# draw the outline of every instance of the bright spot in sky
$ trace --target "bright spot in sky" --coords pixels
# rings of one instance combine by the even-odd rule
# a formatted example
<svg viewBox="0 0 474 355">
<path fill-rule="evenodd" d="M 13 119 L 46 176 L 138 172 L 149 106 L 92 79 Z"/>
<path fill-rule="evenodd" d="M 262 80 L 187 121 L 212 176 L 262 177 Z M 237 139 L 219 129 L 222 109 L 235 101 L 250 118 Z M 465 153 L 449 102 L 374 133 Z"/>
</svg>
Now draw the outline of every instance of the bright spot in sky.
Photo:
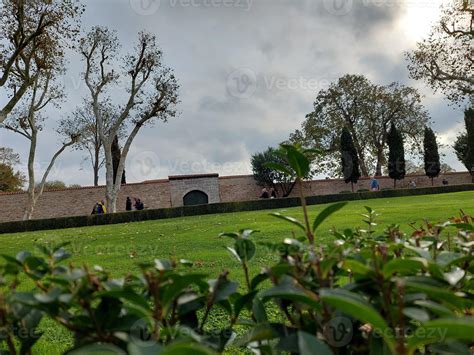
<svg viewBox="0 0 474 355">
<path fill-rule="evenodd" d="M 400 20 L 400 26 L 406 29 L 407 37 L 414 42 L 416 42 L 424 38 L 429 33 L 432 26 L 439 18 L 440 14 L 440 7 L 444 4 L 446 4 L 446 0 L 404 0 L 403 5 L 405 9 L 405 13 Z"/>
</svg>

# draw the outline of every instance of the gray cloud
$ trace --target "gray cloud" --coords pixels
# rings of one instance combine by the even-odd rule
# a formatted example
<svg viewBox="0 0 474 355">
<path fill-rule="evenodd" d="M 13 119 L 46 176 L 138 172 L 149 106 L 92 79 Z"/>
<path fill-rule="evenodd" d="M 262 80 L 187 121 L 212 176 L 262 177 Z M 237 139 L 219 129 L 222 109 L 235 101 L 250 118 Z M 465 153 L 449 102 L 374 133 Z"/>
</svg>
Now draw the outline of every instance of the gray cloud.
<svg viewBox="0 0 474 355">
<path fill-rule="evenodd" d="M 209 2 L 212 0 L 161 0 L 157 8 L 158 0 L 84 0 L 87 7 L 83 22 L 85 30 L 95 25 L 104 25 L 117 30 L 125 52 L 130 49 L 138 31 L 145 29 L 156 33 L 165 54 L 164 61 L 174 69 L 181 84 L 180 116 L 166 124 L 159 122 L 140 133 L 131 151 L 127 165 L 128 177 L 132 181 L 162 178 L 170 174 L 208 172 L 218 172 L 222 174 L 249 173 L 248 162 L 251 154 L 282 141 L 301 124 L 306 114 L 311 111 L 313 100 L 319 90 L 346 73 L 362 73 L 381 85 L 399 81 L 420 88 L 426 95 L 425 104 L 435 122 L 435 127 L 441 134 L 452 135 L 452 122 L 462 120 L 461 110 L 450 108 L 443 98 L 435 95 L 420 83 L 409 80 L 403 53 L 414 44 L 407 38 L 409 29 L 400 26 L 399 21 L 411 8 L 402 1 L 348 0 L 349 8 L 333 7 L 334 2 L 330 0 L 254 0 L 250 2 L 239 0 Z M 69 54 L 70 66 L 64 81 L 68 94 L 68 99 L 59 110 L 51 110 L 47 129 L 40 142 L 39 161 L 46 161 L 57 146 L 59 140 L 54 134 L 55 121 L 73 110 L 87 93 L 80 79 L 82 64 L 74 54 Z M 87 163 L 82 163 L 81 152 L 68 152 L 59 161 L 57 176 L 68 183 L 90 184 L 92 178 Z M 0 132 L 0 145 L 10 146 L 26 157 L 25 142 L 9 133 Z M 448 163 L 461 170 L 461 166 L 450 152 Z M 242 70 L 251 81 L 242 80 Z"/>
</svg>

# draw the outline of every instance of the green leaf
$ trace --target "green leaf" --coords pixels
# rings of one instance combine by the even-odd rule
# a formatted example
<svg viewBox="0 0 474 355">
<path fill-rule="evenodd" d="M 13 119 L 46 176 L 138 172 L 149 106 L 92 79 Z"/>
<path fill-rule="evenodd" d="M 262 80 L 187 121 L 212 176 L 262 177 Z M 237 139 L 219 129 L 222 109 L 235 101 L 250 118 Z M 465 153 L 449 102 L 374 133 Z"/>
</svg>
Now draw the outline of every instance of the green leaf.
<svg viewBox="0 0 474 355">
<path fill-rule="evenodd" d="M 230 247 L 226 247 L 226 248 L 232 255 L 233 256 L 237 259 L 240 264 L 242 261 L 240 257 L 235 249 Z"/>
<path fill-rule="evenodd" d="M 324 343 L 312 335 L 302 331 L 298 331 L 298 347 L 300 355 L 311 355 L 315 354 L 322 355 L 332 355 L 332 352 L 328 346 Z"/>
<path fill-rule="evenodd" d="M 427 300 L 418 300 L 414 302 L 414 304 L 425 308 L 429 310 L 433 313 L 441 317 L 453 317 L 454 313 L 448 308 L 441 305 L 435 302 Z"/>
<path fill-rule="evenodd" d="M 107 354 L 114 355 L 126 355 L 126 352 L 114 345 L 110 344 L 90 344 L 92 345 L 87 345 L 71 351 L 66 354 L 73 355 L 109 355 Z"/>
<path fill-rule="evenodd" d="M 289 176 L 293 176 L 295 174 L 288 169 L 288 168 L 281 164 L 272 162 L 268 162 L 270 163 L 265 163 L 264 166 L 270 169 L 272 169 L 283 173 Z"/>
<path fill-rule="evenodd" d="M 430 320 L 430 317 L 428 313 L 424 310 L 419 308 L 411 307 L 405 307 L 403 310 L 403 314 L 408 317 L 417 321 L 422 322 L 426 322 Z"/>
<path fill-rule="evenodd" d="M 7 262 L 12 263 L 19 266 L 22 266 L 22 263 L 18 260 L 17 259 L 5 254 L 1 254 L 1 257 L 7 261 Z"/>
<path fill-rule="evenodd" d="M 345 270 L 350 270 L 352 273 L 361 275 L 365 276 L 369 276 L 374 273 L 373 269 L 358 261 L 356 260 L 350 259 L 345 261 L 344 260 L 343 267 Z"/>
<path fill-rule="evenodd" d="M 264 324 L 259 324 L 251 328 L 251 330 L 249 331 L 236 341 L 235 345 L 239 347 L 246 345 L 252 342 L 259 341 L 274 339 L 280 336 L 279 332 L 269 323 L 262 323 Z"/>
<path fill-rule="evenodd" d="M 170 261 L 168 260 L 162 260 L 156 259 L 155 262 L 155 266 L 158 271 L 167 271 L 172 269 L 172 265 Z"/>
<path fill-rule="evenodd" d="M 256 250 L 255 244 L 250 240 L 246 239 L 240 239 L 235 242 L 235 250 L 236 252 L 239 256 L 241 260 L 245 261 L 249 261 L 254 257 Z"/>
<path fill-rule="evenodd" d="M 388 262 L 383 268 L 383 273 L 385 278 L 388 279 L 396 273 L 400 275 L 415 274 L 421 270 L 424 266 L 423 262 L 414 258 L 409 259 L 393 259 Z"/>
<path fill-rule="evenodd" d="M 98 297 L 105 297 L 116 298 L 128 301 L 145 309 L 146 310 L 150 310 L 150 306 L 147 300 L 144 296 L 137 294 L 134 290 L 130 288 L 121 289 L 106 291 L 98 293 Z"/>
<path fill-rule="evenodd" d="M 19 252 L 16 256 L 16 259 L 21 263 L 23 263 L 27 258 L 31 257 L 32 254 L 28 252 L 24 251 L 21 251 L 23 252 Z"/>
<path fill-rule="evenodd" d="M 277 298 L 295 301 L 305 304 L 318 310 L 321 310 L 321 305 L 317 298 L 315 294 L 300 287 L 296 285 L 295 281 L 289 277 L 284 277 L 281 283 L 271 288 L 266 289 L 259 293 L 259 297 L 263 300 Z"/>
<path fill-rule="evenodd" d="M 239 234 L 237 233 L 221 233 L 220 232 L 219 237 L 228 237 L 233 239 L 236 240 L 239 238 Z"/>
<path fill-rule="evenodd" d="M 129 355 L 159 355 L 163 353 L 163 346 L 160 345 L 155 342 L 143 342 L 133 341 L 128 344 L 128 351 Z"/>
<path fill-rule="evenodd" d="M 423 345 L 446 342 L 447 339 L 455 339 L 459 340 L 472 341 L 474 332 L 474 319 L 471 317 L 463 317 L 459 318 L 443 318 L 430 321 L 425 323 L 417 329 L 417 331 L 408 340 L 408 348 L 413 350 Z"/>
<path fill-rule="evenodd" d="M 344 207 L 347 203 L 348 202 L 341 202 L 343 203 L 339 203 L 333 204 L 327 207 L 321 212 L 319 214 L 314 221 L 313 226 L 313 232 L 315 232 L 322 223 L 329 217 Z"/>
<path fill-rule="evenodd" d="M 387 344 L 392 349 L 394 349 L 394 341 L 392 332 L 384 319 L 369 302 L 357 294 L 341 289 L 322 289 L 320 292 L 320 296 L 323 301 L 338 310 L 357 319 L 362 322 L 371 324 L 375 331 L 383 337 Z"/>
<path fill-rule="evenodd" d="M 172 344 L 164 348 L 161 355 L 212 355 L 216 354 L 214 351 L 202 345 L 194 343 L 188 342 L 184 342 L 182 343 L 178 343 Z"/>
<path fill-rule="evenodd" d="M 214 299 L 213 297 L 215 303 L 219 302 L 219 301 L 227 299 L 231 294 L 237 293 L 238 285 L 239 287 L 238 283 L 225 280 L 209 280 L 208 283 L 209 283 L 211 292 L 214 294 Z"/>
<path fill-rule="evenodd" d="M 293 224 L 297 226 L 303 230 L 304 231 L 306 230 L 305 226 L 299 221 L 296 219 L 292 217 L 284 216 L 279 213 L 271 213 L 271 216 L 284 220 Z"/>
<path fill-rule="evenodd" d="M 433 260 L 432 259 L 430 251 L 417 247 L 412 246 L 408 244 L 405 244 L 405 248 L 410 250 L 414 252 L 421 257 L 429 261 Z"/>
<path fill-rule="evenodd" d="M 443 301 L 459 309 L 464 309 L 464 302 L 463 298 L 459 297 L 455 294 L 449 290 L 442 284 L 428 278 L 416 277 L 410 277 L 403 280 L 406 287 L 425 293 L 430 299 L 434 299 L 438 300 Z"/>
<path fill-rule="evenodd" d="M 305 178 L 308 174 L 310 170 L 310 162 L 308 158 L 304 154 L 300 152 L 292 146 L 287 146 L 287 156 L 288 162 L 291 167 L 296 173 L 297 176 L 301 179 Z"/>
<path fill-rule="evenodd" d="M 257 298 L 253 299 L 252 307 L 252 311 L 255 317 L 255 319 L 257 323 L 261 323 L 268 322 L 268 319 L 265 307 L 261 300 Z"/>
<path fill-rule="evenodd" d="M 461 269 L 456 267 L 452 271 L 445 273 L 444 274 L 444 278 L 451 286 L 455 286 L 456 285 L 463 279 L 466 274 L 466 272 L 465 271 Z"/>
<path fill-rule="evenodd" d="M 245 295 L 239 295 L 237 299 L 234 302 L 234 312 L 235 318 L 239 316 L 243 308 L 252 303 L 257 293 L 257 291 L 253 291 Z"/>
<path fill-rule="evenodd" d="M 250 285 L 252 290 L 255 290 L 258 285 L 263 282 L 267 280 L 269 277 L 267 273 L 261 273 L 257 275 L 251 280 L 251 285 Z"/>
</svg>

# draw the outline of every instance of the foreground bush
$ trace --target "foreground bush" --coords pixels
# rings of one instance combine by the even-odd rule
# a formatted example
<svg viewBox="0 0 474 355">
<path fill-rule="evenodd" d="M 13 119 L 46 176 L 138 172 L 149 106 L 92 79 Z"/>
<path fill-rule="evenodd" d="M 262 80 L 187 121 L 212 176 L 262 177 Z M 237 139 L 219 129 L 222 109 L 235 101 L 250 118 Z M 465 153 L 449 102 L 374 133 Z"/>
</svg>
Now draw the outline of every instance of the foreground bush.
<svg viewBox="0 0 474 355">
<path fill-rule="evenodd" d="M 318 242 L 318 227 L 332 214 L 344 207 L 344 203 L 329 206 L 311 221 L 303 198 L 304 222 L 277 214 L 273 215 L 294 225 L 301 234 L 292 234 L 280 243 L 258 244 L 255 232 L 250 230 L 223 234 L 221 238 L 229 238 L 229 252 L 242 267 L 245 282 L 241 285 L 231 279 L 225 270 L 215 280 L 207 280 L 206 276 L 192 271 L 192 261 L 157 260 L 141 266 L 142 273 L 115 279 L 99 267 L 63 265 L 69 256 L 64 245 L 51 248 L 39 246 L 42 257 L 21 251 L 15 258 L 5 255 L 0 271 L 0 341 L 3 354 L 28 354 L 41 335 L 38 326 L 45 316 L 74 334 L 73 354 L 207 354 L 254 350 L 264 354 L 292 353 L 309 354 L 413 354 L 442 353 L 469 354 L 474 333 L 473 308 L 473 249 L 474 233 L 473 218 L 465 213 L 442 224 L 425 223 L 421 226 L 413 226 L 413 233 L 405 236 L 396 225 L 387 226 L 383 233 L 374 232 L 377 214 L 369 207 L 364 215 L 365 229 L 347 230 L 333 230 L 334 239 L 322 247 Z M 252 275 L 248 270 L 258 246 L 279 255 L 279 262 L 264 268 L 258 275 Z M 288 150 L 303 176 L 306 168 L 301 152 Z M 25 286 L 19 287 L 27 279 L 35 285 L 31 291 L 24 293 Z M 215 314 L 223 315 L 217 322 Z"/>
</svg>

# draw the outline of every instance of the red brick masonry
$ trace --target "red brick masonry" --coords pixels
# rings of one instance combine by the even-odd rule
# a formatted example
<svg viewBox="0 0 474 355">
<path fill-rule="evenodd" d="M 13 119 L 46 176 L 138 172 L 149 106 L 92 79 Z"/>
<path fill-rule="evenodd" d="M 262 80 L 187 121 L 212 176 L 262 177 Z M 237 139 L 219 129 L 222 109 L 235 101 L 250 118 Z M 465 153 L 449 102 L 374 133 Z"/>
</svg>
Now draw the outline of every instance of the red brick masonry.
<svg viewBox="0 0 474 355">
<path fill-rule="evenodd" d="M 208 194 L 213 195 L 212 201 L 226 202 L 252 200 L 259 197 L 261 189 L 255 182 L 252 175 L 220 177 L 216 174 L 208 174 L 204 175 L 170 177 L 170 179 L 149 181 L 141 183 L 124 185 L 121 190 L 117 207 L 119 211 L 125 210 L 125 201 L 127 196 L 142 198 L 147 208 L 165 208 L 179 205 L 185 192 L 191 189 L 196 189 L 196 181 L 202 181 L 202 190 L 210 189 Z M 35 219 L 86 215 L 90 214 L 95 202 L 104 198 L 105 188 L 101 187 L 85 187 L 81 188 L 50 191 L 45 191 L 39 201 L 34 214 Z M 23 191 L 19 193 L 6 193 L 0 194 L 0 222 L 21 220 L 27 196 Z M 350 186 L 340 179 L 322 180 L 306 181 L 304 187 L 306 196 L 332 194 L 350 190 Z M 466 172 L 445 174 L 434 180 L 436 186 L 440 186 L 445 177 L 451 185 L 472 183 L 470 174 Z M 431 186 L 431 181 L 426 176 L 418 175 L 412 175 L 397 183 L 398 187 L 406 188 L 411 180 L 415 180 L 418 187 Z M 382 176 L 379 180 L 382 189 L 393 187 L 393 180 Z M 370 179 L 362 178 L 354 189 L 369 189 Z M 172 185 L 173 181 L 184 181 L 186 185 L 189 180 L 189 188 L 181 187 L 175 190 Z M 296 196 L 296 190 L 292 194 Z"/>
</svg>

